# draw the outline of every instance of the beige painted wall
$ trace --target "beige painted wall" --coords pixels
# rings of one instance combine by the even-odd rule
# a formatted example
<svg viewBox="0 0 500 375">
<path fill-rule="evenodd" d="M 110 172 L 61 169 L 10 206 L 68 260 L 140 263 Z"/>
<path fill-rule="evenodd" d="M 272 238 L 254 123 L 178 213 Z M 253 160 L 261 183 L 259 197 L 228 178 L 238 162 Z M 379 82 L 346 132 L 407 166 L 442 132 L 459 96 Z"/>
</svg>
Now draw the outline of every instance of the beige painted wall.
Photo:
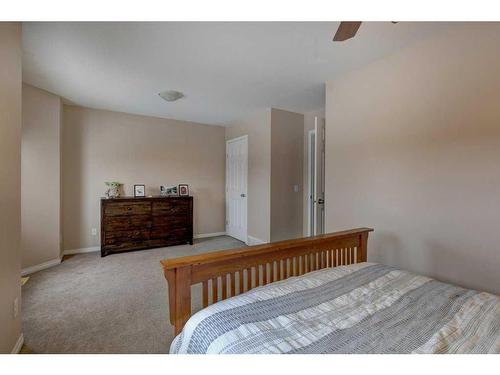
<svg viewBox="0 0 500 375">
<path fill-rule="evenodd" d="M 133 195 L 133 184 L 146 184 L 146 195 L 159 195 L 159 185 L 175 185 L 181 183 L 189 184 L 191 193 L 194 197 L 194 234 L 224 232 L 225 212 L 225 148 L 224 127 L 214 126 L 112 112 L 64 105 L 63 117 L 63 249 L 73 249 L 99 246 L 99 236 L 92 236 L 91 229 L 96 228 L 100 232 L 100 199 L 105 193 L 104 181 L 118 181 L 124 183 L 126 195 Z"/>
<path fill-rule="evenodd" d="M 464 286 L 500 293 L 500 247 L 498 239 L 498 226 L 500 222 L 500 88 L 500 24 L 471 24 L 462 25 L 403 50 L 327 84 L 326 117 L 327 166 L 326 173 L 327 229 L 331 231 L 358 226 L 372 226 L 375 231 L 369 242 L 369 260 L 397 266 Z"/>
<path fill-rule="evenodd" d="M 300 114 L 272 108 L 256 111 L 226 128 L 226 141 L 248 134 L 248 199 L 247 228 L 248 236 L 260 241 L 267 242 L 288 238 L 300 237 L 302 230 L 303 151 L 304 117 Z M 299 185 L 299 193 L 293 192 L 293 184 Z"/>
<path fill-rule="evenodd" d="M 276 241 L 301 237 L 303 228 L 303 169 L 304 147 L 304 115 L 297 113 L 272 108 L 271 113 L 271 228 L 271 241 Z M 294 191 L 294 185 L 298 187 L 298 192 Z"/>
<path fill-rule="evenodd" d="M 20 241 L 21 215 L 21 199 L 20 195 L 21 179 L 21 78 L 22 71 L 21 60 L 21 25 L 17 23 L 8 23 L 0 22 L 0 205 L 1 209 L 0 220 L 0 353 L 10 353 L 14 347 L 21 333 L 21 317 L 13 318 L 13 302 L 16 297 L 21 307 L 20 271 L 21 267 Z"/>
<path fill-rule="evenodd" d="M 21 237 L 22 269 L 60 258 L 61 254 L 61 209 L 60 205 L 61 165 L 61 99 L 57 96 L 29 85 L 23 84 L 22 99 L 22 109 L 21 196 L 21 214 L 22 218 Z"/>
<path fill-rule="evenodd" d="M 226 141 L 244 135 L 248 135 L 248 198 L 247 202 L 248 208 L 247 234 L 257 239 L 265 242 L 269 242 L 271 237 L 270 231 L 271 187 L 271 109 L 264 109 L 266 110 L 257 111 L 238 121 L 226 128 L 225 133 Z"/>
</svg>

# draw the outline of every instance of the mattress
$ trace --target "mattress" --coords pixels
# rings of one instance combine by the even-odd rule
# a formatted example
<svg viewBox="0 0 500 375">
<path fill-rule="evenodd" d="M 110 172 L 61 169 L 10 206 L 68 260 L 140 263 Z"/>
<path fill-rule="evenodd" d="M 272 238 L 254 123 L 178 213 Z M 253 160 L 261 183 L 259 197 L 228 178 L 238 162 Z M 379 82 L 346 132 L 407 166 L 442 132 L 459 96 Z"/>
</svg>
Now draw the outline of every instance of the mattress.
<svg viewBox="0 0 500 375">
<path fill-rule="evenodd" d="M 374 263 L 361 263 L 352 265 L 324 269 L 263 286 L 212 305 L 194 314 L 188 321 L 183 330 L 174 340 L 170 349 L 170 353 L 191 353 L 195 354 L 214 353 L 226 354 L 237 353 L 442 353 L 500 353 L 500 297 L 492 294 L 467 289 L 401 270 Z"/>
</svg>

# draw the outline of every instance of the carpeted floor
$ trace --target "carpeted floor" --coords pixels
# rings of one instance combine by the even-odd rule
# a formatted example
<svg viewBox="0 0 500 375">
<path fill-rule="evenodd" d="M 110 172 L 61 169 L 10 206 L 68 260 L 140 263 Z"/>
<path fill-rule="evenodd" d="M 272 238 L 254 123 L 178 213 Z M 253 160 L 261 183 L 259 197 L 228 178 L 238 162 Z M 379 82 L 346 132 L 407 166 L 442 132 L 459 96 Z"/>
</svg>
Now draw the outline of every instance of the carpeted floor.
<svg viewBox="0 0 500 375">
<path fill-rule="evenodd" d="M 167 287 L 159 261 L 162 259 L 245 246 L 242 242 L 226 236 L 196 240 L 193 246 L 187 245 L 117 254 L 102 258 L 98 252 L 77 255 L 66 258 L 60 265 L 30 275 L 30 280 L 22 288 L 23 331 L 25 340 L 24 352 L 37 353 L 167 353 L 173 337 L 173 329 L 168 319 Z M 200 310 L 200 295 L 193 306 L 193 311 Z M 201 293 L 200 288 L 195 287 L 192 293 L 196 296 Z"/>
</svg>

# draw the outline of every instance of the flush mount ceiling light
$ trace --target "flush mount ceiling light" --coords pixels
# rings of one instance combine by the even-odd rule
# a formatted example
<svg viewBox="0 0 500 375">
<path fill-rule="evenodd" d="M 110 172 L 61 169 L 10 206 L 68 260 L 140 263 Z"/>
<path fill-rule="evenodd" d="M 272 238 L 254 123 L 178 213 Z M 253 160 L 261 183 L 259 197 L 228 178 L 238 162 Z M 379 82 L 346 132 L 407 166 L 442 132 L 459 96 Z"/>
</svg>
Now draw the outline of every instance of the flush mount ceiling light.
<svg viewBox="0 0 500 375">
<path fill-rule="evenodd" d="M 184 94 L 181 92 L 173 90 L 165 90 L 167 91 L 160 92 L 159 95 L 162 98 L 166 101 L 171 102 L 173 102 L 184 97 Z"/>
</svg>

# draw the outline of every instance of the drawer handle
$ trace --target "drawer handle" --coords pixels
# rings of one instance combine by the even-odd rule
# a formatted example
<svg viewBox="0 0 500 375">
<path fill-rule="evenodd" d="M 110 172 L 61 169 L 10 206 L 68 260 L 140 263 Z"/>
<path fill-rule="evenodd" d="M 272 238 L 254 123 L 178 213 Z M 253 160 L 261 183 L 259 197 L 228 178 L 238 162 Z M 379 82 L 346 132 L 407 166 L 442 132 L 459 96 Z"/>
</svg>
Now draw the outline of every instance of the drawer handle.
<svg viewBox="0 0 500 375">
<path fill-rule="evenodd" d="M 127 207 L 127 210 L 131 211 L 129 210 L 133 209 L 131 207 Z"/>
</svg>

